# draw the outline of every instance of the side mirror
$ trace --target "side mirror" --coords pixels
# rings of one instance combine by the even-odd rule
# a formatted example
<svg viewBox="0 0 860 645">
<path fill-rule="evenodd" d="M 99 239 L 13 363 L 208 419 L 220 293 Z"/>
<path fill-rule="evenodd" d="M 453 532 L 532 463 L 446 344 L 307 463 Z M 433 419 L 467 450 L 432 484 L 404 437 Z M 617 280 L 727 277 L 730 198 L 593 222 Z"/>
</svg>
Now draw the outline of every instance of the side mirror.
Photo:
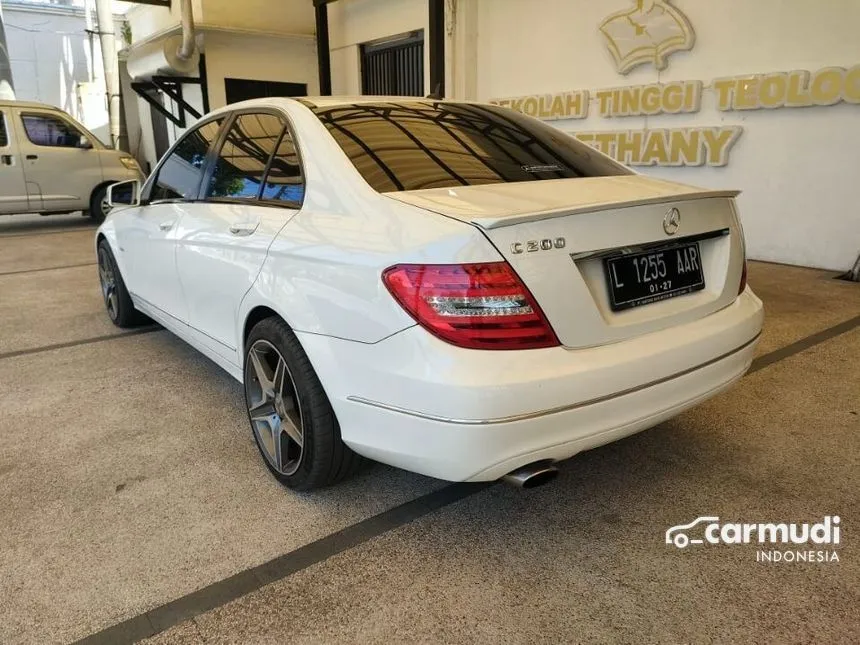
<svg viewBox="0 0 860 645">
<path fill-rule="evenodd" d="M 108 187 L 107 196 L 107 201 L 111 208 L 122 206 L 136 206 L 140 205 L 140 199 L 141 185 L 139 181 L 135 179 L 114 184 Z"/>
<path fill-rule="evenodd" d="M 85 135 L 81 135 L 78 143 L 78 147 L 82 149 L 92 149 L 93 147 L 91 142 Z"/>
</svg>

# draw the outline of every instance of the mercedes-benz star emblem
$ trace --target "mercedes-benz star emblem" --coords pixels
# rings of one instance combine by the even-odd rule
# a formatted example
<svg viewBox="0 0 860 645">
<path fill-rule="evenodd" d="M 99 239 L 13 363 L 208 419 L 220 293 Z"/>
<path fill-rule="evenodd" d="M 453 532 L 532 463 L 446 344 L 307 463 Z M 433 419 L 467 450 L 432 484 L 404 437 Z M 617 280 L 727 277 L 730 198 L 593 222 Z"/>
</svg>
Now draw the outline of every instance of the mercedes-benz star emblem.
<svg viewBox="0 0 860 645">
<path fill-rule="evenodd" d="M 665 214 L 663 221 L 663 229 L 667 235 L 674 235 L 677 231 L 680 225 L 681 216 L 679 209 L 673 207 Z"/>
</svg>

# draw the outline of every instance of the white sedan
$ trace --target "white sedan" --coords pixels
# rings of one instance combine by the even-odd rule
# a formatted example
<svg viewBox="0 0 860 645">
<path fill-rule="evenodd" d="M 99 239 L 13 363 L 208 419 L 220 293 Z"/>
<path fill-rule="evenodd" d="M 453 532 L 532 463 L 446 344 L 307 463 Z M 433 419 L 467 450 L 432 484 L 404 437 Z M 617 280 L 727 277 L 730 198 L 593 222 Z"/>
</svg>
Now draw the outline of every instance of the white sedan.
<svg viewBox="0 0 860 645">
<path fill-rule="evenodd" d="M 724 390 L 748 370 L 763 321 L 762 304 L 747 286 L 744 241 L 733 192 L 699 189 L 639 175 L 551 126 L 499 106 L 428 99 L 377 97 L 256 100 L 232 105 L 206 116 L 175 144 L 141 188 L 133 182 L 112 191 L 114 210 L 97 232 L 100 283 L 110 318 L 122 328 L 152 318 L 199 350 L 243 383 L 251 430 L 267 466 L 282 483 L 294 489 L 308 489 L 336 482 L 356 469 L 363 457 L 455 482 L 507 479 L 532 487 L 553 478 L 554 462 L 652 426 Z"/>
</svg>

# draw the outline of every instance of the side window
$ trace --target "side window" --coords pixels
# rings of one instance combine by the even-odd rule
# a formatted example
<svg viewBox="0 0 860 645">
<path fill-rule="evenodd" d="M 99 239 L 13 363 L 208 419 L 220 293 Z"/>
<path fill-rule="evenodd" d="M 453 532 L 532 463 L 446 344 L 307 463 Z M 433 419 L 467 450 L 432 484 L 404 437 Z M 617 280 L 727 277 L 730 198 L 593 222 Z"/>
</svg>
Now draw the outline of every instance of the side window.
<svg viewBox="0 0 860 645">
<path fill-rule="evenodd" d="M 159 170 L 149 200 L 154 201 L 177 199 L 196 199 L 203 175 L 206 156 L 218 134 L 223 118 L 206 123 L 186 134 L 165 160 Z"/>
<path fill-rule="evenodd" d="M 5 147 L 9 145 L 9 141 L 8 136 L 5 116 L 4 112 L 0 111 L 0 147 Z"/>
<path fill-rule="evenodd" d="M 83 133 L 66 121 L 58 117 L 45 114 L 23 114 L 21 117 L 27 137 L 34 144 L 40 146 L 78 148 Z"/>
<path fill-rule="evenodd" d="M 282 120 L 276 116 L 269 114 L 242 114 L 236 118 L 227 134 L 217 159 L 206 194 L 206 198 L 254 199 L 258 197 L 265 172 L 284 127 Z"/>
<path fill-rule="evenodd" d="M 285 130 L 274 157 L 262 191 L 262 196 L 264 200 L 301 203 L 304 196 L 304 181 L 296 147 L 289 130 Z"/>
</svg>

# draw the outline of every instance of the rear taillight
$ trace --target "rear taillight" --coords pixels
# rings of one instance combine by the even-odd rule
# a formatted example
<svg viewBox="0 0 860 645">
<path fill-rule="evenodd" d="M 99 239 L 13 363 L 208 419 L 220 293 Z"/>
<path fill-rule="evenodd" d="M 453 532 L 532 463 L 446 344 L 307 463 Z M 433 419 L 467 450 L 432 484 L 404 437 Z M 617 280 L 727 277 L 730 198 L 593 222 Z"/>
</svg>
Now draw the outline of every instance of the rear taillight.
<svg viewBox="0 0 860 645">
<path fill-rule="evenodd" d="M 455 265 L 394 265 L 383 272 L 383 282 L 400 305 L 423 327 L 441 339 L 460 347 L 480 349 L 525 349 L 558 346 L 559 342 L 533 297 L 507 262 Z"/>
<path fill-rule="evenodd" d="M 739 286 L 738 295 L 742 294 L 746 288 L 747 282 L 747 263 L 745 259 L 744 259 L 741 278 Z"/>
</svg>

